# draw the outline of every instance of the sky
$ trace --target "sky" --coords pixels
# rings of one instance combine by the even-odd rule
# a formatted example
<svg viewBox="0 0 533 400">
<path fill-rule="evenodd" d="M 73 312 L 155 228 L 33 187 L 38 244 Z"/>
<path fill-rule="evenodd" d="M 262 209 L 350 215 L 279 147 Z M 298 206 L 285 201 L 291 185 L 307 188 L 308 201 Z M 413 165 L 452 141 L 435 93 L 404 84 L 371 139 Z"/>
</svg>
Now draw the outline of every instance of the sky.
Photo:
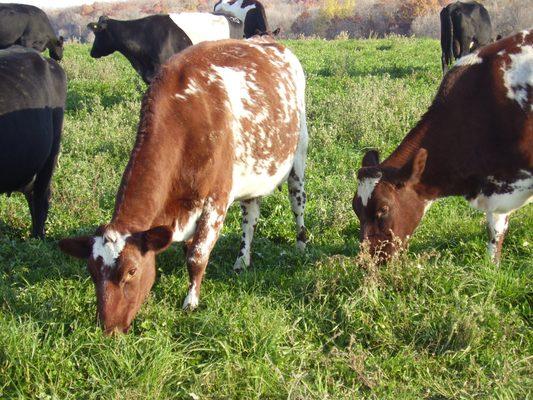
<svg viewBox="0 0 533 400">
<path fill-rule="evenodd" d="M 72 6 L 76 6 L 84 4 L 91 4 L 95 2 L 95 0 L 0 0 L 0 3 L 12 3 L 16 2 L 17 3 L 28 4 L 43 8 L 51 9 L 52 8 L 63 8 Z M 106 2 L 115 1 L 121 1 L 119 0 L 102 0 Z"/>
</svg>

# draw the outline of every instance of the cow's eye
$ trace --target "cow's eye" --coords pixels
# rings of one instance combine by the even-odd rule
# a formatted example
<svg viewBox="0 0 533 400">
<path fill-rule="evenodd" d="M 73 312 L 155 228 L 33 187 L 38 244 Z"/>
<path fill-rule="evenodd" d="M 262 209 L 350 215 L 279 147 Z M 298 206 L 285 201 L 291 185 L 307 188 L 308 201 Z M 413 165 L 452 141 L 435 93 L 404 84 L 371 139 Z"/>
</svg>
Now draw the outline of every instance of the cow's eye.
<svg viewBox="0 0 533 400">
<path fill-rule="evenodd" d="M 134 276 L 136 274 L 137 270 L 136 268 L 131 268 L 128 272 L 128 277 L 130 277 L 130 278 Z"/>
<path fill-rule="evenodd" d="M 389 212 L 389 206 L 385 205 L 378 210 L 376 214 L 377 218 L 381 218 L 386 217 Z"/>
</svg>

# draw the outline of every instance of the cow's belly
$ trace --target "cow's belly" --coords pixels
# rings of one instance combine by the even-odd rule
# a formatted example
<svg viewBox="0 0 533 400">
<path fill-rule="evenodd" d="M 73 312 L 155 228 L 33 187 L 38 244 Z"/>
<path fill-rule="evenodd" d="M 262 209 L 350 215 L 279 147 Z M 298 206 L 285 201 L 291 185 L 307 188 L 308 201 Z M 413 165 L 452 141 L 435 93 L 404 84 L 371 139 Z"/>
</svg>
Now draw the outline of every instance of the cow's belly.
<svg viewBox="0 0 533 400">
<path fill-rule="evenodd" d="M 231 192 L 233 200 L 242 200 L 264 196 L 271 193 L 281 184 L 285 182 L 292 168 L 294 161 L 294 154 L 283 161 L 270 162 L 272 163 L 265 162 L 262 168 L 258 168 L 258 164 L 239 161 L 234 164 L 233 169 L 232 190 Z"/>
<path fill-rule="evenodd" d="M 500 182 L 493 179 L 489 180 L 490 186 L 480 193 L 477 197 L 470 199 L 470 204 L 475 208 L 482 211 L 491 213 L 506 214 L 515 210 L 533 201 L 533 175 L 526 171 L 520 171 L 520 175 L 518 179 L 511 183 L 505 182 Z"/>
</svg>

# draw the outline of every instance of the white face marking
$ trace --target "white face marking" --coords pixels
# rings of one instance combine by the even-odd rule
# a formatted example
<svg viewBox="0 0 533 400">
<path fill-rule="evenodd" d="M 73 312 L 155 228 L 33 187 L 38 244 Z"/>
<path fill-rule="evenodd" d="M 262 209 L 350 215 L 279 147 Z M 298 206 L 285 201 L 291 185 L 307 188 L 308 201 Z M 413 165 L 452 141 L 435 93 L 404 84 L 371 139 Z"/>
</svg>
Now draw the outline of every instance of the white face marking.
<svg viewBox="0 0 533 400">
<path fill-rule="evenodd" d="M 521 46 L 521 52 L 516 54 L 508 54 L 511 60 L 510 64 L 503 67 L 502 69 L 504 72 L 503 77 L 505 86 L 507 89 L 507 97 L 512 100 L 516 101 L 525 110 L 533 111 L 533 106 L 530 102 L 528 95 L 531 91 L 533 87 L 533 46 Z"/>
<path fill-rule="evenodd" d="M 193 282 L 186 297 L 182 306 L 183 310 L 193 310 L 197 308 L 199 303 L 199 298 L 196 289 L 196 284 Z"/>
<path fill-rule="evenodd" d="M 233 4 L 229 4 L 229 0 L 224 0 L 215 7 L 215 12 L 227 13 L 239 19 L 244 22 L 247 14 L 249 11 L 256 8 L 255 4 L 250 5 L 246 7 L 242 8 L 243 0 L 238 0 Z"/>
<path fill-rule="evenodd" d="M 174 23 L 181 29 L 182 29 L 189 38 L 193 45 L 205 41 L 221 40 L 230 38 L 230 30 L 229 23 L 224 16 L 209 14 L 211 13 L 173 13 L 168 15 Z"/>
<path fill-rule="evenodd" d="M 92 256 L 95 261 L 98 257 L 102 257 L 103 265 L 110 267 L 115 265 L 116 261 L 120 255 L 126 244 L 126 239 L 131 236 L 128 234 L 121 234 L 115 231 L 110 230 L 105 232 L 103 236 L 94 237 L 94 242 L 92 252 Z"/>
<path fill-rule="evenodd" d="M 487 196 L 481 193 L 469 203 L 476 209 L 486 212 L 502 214 L 507 214 L 533 201 L 533 175 L 523 170 L 519 171 L 526 177 L 507 185 L 510 187 L 511 191 L 507 193 L 495 193 L 489 196 Z M 497 186 L 502 186 L 506 183 L 497 181 L 493 178 L 489 178 L 488 180 Z"/>
<path fill-rule="evenodd" d="M 477 53 L 472 53 L 458 59 L 454 66 L 456 67 L 461 66 L 466 66 L 480 64 L 483 62 L 483 59 L 479 57 Z"/>
<path fill-rule="evenodd" d="M 201 209 L 199 208 L 194 210 L 190 213 L 188 218 L 186 222 L 181 227 L 176 220 L 176 226 L 173 235 L 173 242 L 182 242 L 187 240 L 191 238 L 194 233 L 196 229 L 197 221 L 201 214 Z"/>
<path fill-rule="evenodd" d="M 357 192 L 358 196 L 361 200 L 363 206 L 366 207 L 369 201 L 376 186 L 379 182 L 381 178 L 366 178 L 359 182 Z"/>
</svg>

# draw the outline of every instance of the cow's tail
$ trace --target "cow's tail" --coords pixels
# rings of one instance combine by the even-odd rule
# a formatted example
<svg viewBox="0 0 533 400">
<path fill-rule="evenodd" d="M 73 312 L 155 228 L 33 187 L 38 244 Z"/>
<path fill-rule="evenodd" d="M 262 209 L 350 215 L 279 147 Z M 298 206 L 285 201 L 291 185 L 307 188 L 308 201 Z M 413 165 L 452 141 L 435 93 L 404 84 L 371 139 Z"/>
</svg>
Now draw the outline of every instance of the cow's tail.
<svg viewBox="0 0 533 400">
<path fill-rule="evenodd" d="M 444 75 L 447 72 L 449 65 L 452 61 L 453 55 L 453 25 L 449 9 L 449 7 L 444 7 L 440 14 L 441 26 L 441 37 L 442 59 L 442 67 Z"/>
</svg>

